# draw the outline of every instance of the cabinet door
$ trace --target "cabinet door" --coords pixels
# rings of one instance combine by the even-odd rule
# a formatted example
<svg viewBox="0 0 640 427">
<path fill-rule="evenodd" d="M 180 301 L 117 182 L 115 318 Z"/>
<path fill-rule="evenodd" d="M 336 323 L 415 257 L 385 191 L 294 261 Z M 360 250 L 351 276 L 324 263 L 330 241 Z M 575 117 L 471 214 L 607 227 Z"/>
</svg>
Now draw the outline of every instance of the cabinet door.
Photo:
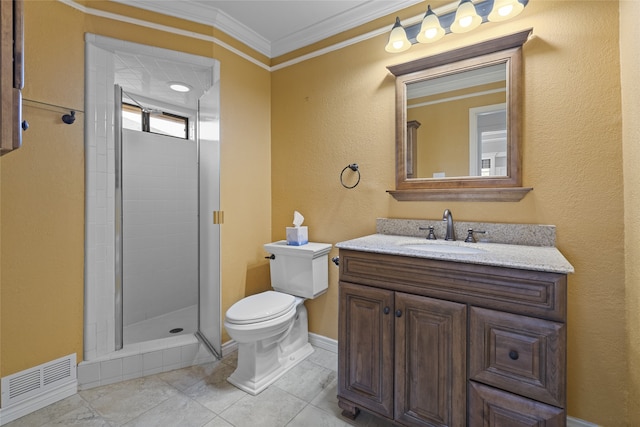
<svg viewBox="0 0 640 427">
<path fill-rule="evenodd" d="M 394 303 L 393 292 L 384 290 L 340 282 L 339 309 L 339 366 L 338 397 L 346 399 L 356 406 L 363 407 L 389 418 L 393 418 L 393 350 L 394 340 L 393 321 Z M 344 415 L 354 417 L 357 413 L 356 409 L 341 401 L 340 406 L 347 411 Z"/>
<path fill-rule="evenodd" d="M 464 426 L 466 422 L 465 410 L 466 406 L 466 305 L 424 297 L 400 293 L 395 294 L 395 345 L 396 349 L 395 370 L 395 418 L 403 424 L 410 426 Z"/>
</svg>

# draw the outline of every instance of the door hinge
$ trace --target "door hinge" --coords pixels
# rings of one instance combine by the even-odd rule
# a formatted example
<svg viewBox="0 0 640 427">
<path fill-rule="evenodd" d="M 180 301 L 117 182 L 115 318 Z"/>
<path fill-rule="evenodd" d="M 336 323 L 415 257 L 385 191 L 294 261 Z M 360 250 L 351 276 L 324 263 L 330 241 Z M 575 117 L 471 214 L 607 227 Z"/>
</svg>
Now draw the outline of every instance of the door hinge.
<svg viewBox="0 0 640 427">
<path fill-rule="evenodd" d="M 224 222 L 224 212 L 222 211 L 213 211 L 213 224 L 223 224 Z"/>
</svg>

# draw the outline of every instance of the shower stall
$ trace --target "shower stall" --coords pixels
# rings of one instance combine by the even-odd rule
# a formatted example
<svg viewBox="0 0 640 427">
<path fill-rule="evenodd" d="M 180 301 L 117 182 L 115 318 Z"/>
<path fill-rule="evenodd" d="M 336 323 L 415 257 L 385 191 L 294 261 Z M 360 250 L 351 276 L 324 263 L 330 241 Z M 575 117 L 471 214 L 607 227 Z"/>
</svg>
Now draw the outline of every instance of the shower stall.
<svg viewBox="0 0 640 427">
<path fill-rule="evenodd" d="M 77 371 L 80 387 L 85 388 L 205 362 L 221 356 L 220 275 L 220 226 L 212 220 L 219 208 L 219 62 L 213 59 L 86 34 L 86 204 L 84 360 Z M 185 138 L 134 130 L 123 116 L 122 102 L 139 106 L 142 112 L 157 111 L 186 119 Z M 172 92 L 166 85 L 179 80 L 191 90 L 187 93 Z"/>
</svg>

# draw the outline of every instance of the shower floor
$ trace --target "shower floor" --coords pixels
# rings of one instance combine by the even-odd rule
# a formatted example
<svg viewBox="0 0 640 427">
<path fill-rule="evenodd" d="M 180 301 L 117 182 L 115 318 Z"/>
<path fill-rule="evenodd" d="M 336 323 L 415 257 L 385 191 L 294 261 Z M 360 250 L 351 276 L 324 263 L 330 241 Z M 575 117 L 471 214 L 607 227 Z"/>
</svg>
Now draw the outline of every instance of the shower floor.
<svg viewBox="0 0 640 427">
<path fill-rule="evenodd" d="M 170 337 L 183 334 L 194 334 L 197 330 L 197 320 L 198 310 L 197 304 L 159 316 L 141 321 L 124 327 L 123 336 L 125 345 Z M 170 331 L 177 328 L 182 328 L 183 330 L 177 333 L 171 333 Z"/>
</svg>

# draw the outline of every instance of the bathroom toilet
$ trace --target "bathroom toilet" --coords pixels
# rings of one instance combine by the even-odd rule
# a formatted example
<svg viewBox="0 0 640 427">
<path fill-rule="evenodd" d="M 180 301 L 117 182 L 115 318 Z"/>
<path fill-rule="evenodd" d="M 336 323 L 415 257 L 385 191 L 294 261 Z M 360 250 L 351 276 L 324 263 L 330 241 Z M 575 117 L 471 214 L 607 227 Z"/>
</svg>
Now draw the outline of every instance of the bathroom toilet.
<svg viewBox="0 0 640 427">
<path fill-rule="evenodd" d="M 224 325 L 229 336 L 238 343 L 238 363 L 237 368 L 228 379 L 231 384 L 253 395 L 258 394 L 313 352 L 313 348 L 308 341 L 308 319 L 304 301 L 325 293 L 328 288 L 328 254 L 331 248 L 330 244 L 310 242 L 301 246 L 289 246 L 285 240 L 264 245 L 265 250 L 270 254 L 270 273 L 272 290 L 249 296 L 235 303 L 227 310 Z"/>
</svg>

